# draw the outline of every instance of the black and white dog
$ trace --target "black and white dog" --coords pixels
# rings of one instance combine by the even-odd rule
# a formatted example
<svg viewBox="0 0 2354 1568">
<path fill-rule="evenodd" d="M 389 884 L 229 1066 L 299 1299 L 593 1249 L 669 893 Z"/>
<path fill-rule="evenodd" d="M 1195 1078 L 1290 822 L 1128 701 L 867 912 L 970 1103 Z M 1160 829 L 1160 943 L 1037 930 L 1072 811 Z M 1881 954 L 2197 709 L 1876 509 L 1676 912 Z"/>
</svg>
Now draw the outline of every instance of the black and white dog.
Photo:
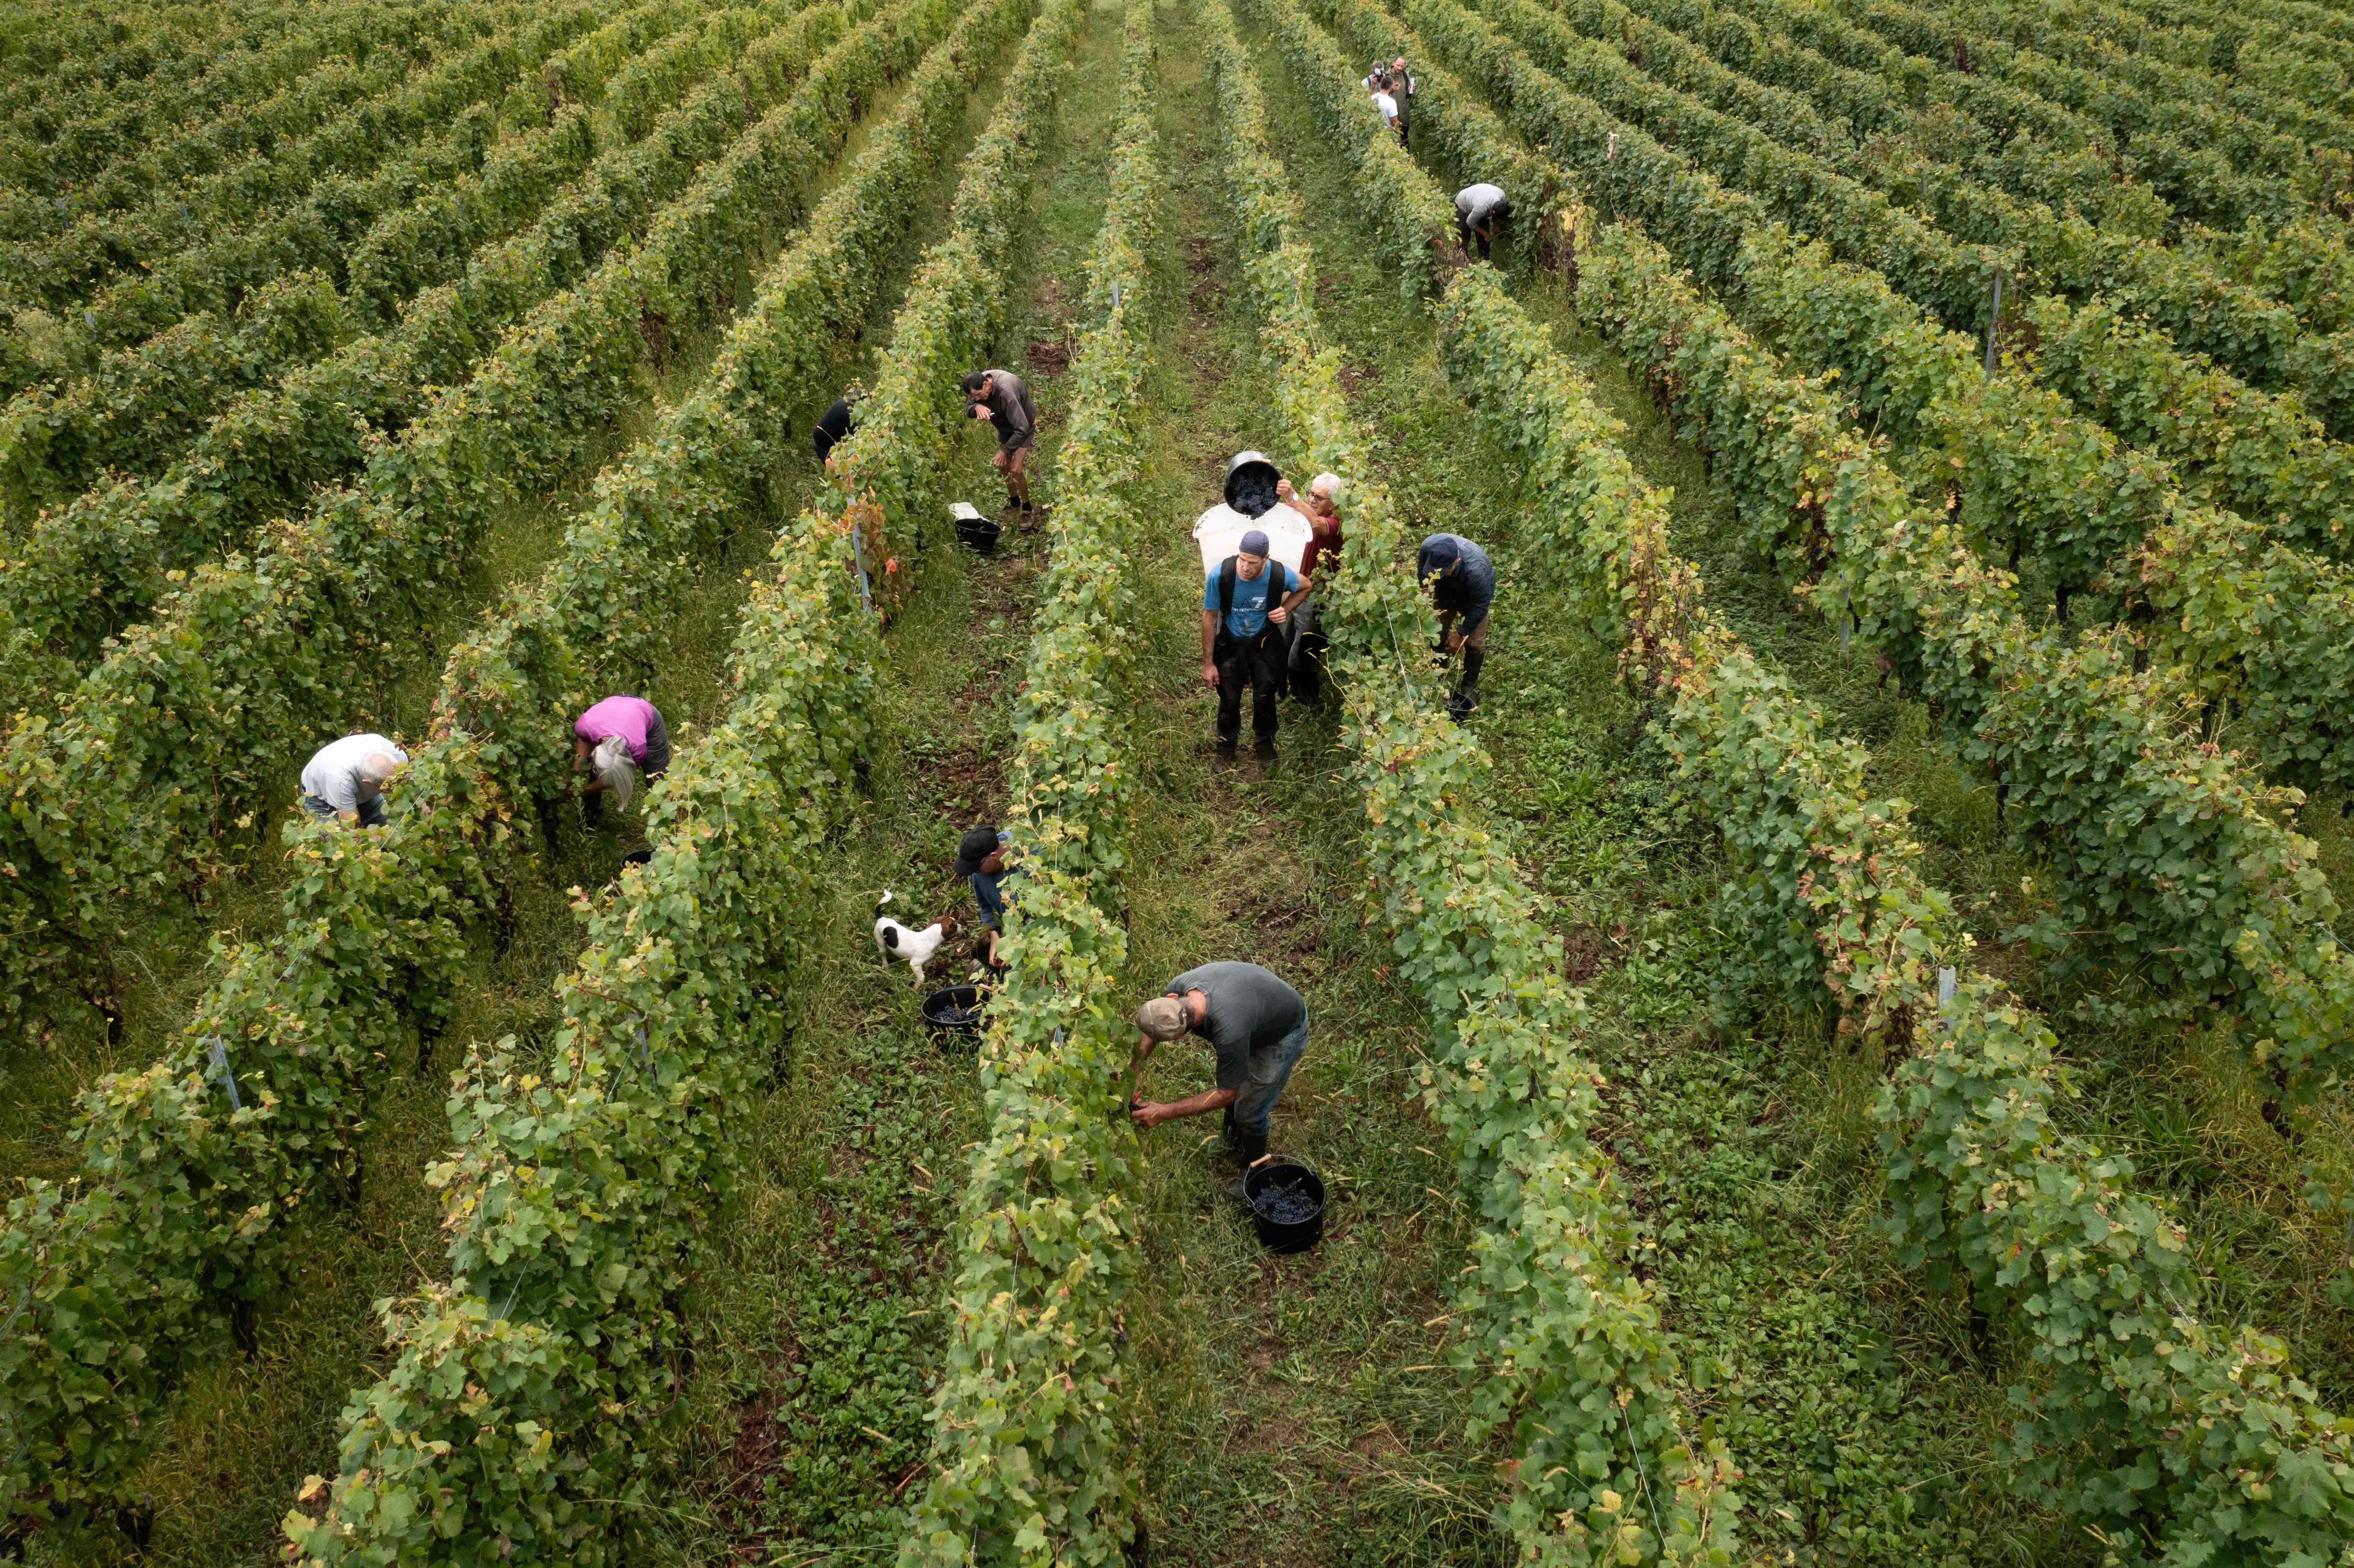
<svg viewBox="0 0 2354 1568">
<path fill-rule="evenodd" d="M 909 928 L 882 913 L 894 897 L 887 889 L 877 902 L 874 933 L 875 940 L 886 963 L 895 958 L 905 961 L 910 969 L 916 984 L 922 986 L 926 967 L 932 960 L 945 939 L 957 927 L 954 916 L 947 916 L 920 929 Z"/>
</svg>

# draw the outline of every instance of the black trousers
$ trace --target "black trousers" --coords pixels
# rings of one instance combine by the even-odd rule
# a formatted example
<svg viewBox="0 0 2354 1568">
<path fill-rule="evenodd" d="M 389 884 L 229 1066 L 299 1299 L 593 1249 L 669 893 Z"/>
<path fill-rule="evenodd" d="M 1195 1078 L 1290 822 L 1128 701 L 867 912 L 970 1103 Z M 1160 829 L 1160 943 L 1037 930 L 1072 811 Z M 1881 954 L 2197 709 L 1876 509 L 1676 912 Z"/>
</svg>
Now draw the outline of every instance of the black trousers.
<svg viewBox="0 0 2354 1568">
<path fill-rule="evenodd" d="M 1239 735 L 1242 694 L 1246 684 L 1253 693 L 1253 731 L 1257 739 L 1272 738 L 1278 727 L 1278 705 L 1283 687 L 1288 645 L 1281 628 L 1269 623 L 1255 638 L 1238 639 L 1222 625 L 1214 641 L 1213 659 L 1218 673 L 1219 704 L 1216 728 L 1220 741 L 1235 741 Z"/>
</svg>

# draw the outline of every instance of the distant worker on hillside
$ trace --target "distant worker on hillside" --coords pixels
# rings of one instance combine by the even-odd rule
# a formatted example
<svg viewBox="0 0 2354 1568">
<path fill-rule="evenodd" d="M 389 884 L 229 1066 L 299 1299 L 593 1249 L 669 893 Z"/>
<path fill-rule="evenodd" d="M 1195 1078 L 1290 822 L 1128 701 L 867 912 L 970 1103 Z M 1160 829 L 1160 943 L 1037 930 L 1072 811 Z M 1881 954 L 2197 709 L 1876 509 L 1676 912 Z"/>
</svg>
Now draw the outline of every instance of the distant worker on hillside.
<svg viewBox="0 0 2354 1568">
<path fill-rule="evenodd" d="M 1496 586 L 1493 565 L 1486 553 L 1473 542 L 1453 534 L 1437 534 L 1425 538 L 1418 550 L 1416 579 L 1429 587 L 1441 620 L 1441 651 L 1447 655 L 1462 654 L 1462 673 L 1447 703 L 1448 712 L 1459 720 L 1476 709 L 1478 683 L 1484 658 L 1490 609 Z"/>
<path fill-rule="evenodd" d="M 1002 369 L 993 368 L 968 373 L 962 386 L 970 401 L 970 418 L 992 422 L 1000 447 L 991 462 L 1005 479 L 1008 511 L 1017 511 L 1024 526 L 1034 517 L 1025 471 L 1034 444 L 1036 410 L 1024 379 Z"/>
<path fill-rule="evenodd" d="M 591 774 L 581 787 L 584 819 L 592 829 L 601 822 L 604 795 L 613 794 L 617 807 L 626 809 L 642 777 L 648 780 L 663 776 L 671 761 L 671 746 L 663 716 L 652 704 L 640 697 L 614 694 L 591 705 L 576 722 L 574 770 Z"/>
<path fill-rule="evenodd" d="M 314 753 L 301 773 L 302 806 L 314 819 L 372 827 L 383 825 L 387 819 L 382 792 L 384 786 L 408 759 L 407 752 L 381 735 L 363 732 L 332 742 Z"/>
<path fill-rule="evenodd" d="M 1343 539 L 1335 502 L 1341 483 L 1337 475 L 1325 471 L 1315 476 L 1306 495 L 1297 495 L 1288 481 L 1278 482 L 1278 492 L 1285 503 L 1295 503 L 1310 524 L 1310 537 L 1301 556 L 1299 570 L 1307 592 L 1289 615 L 1288 686 L 1298 700 L 1313 703 L 1320 693 L 1324 670 L 1321 657 L 1328 641 L 1317 629 L 1319 584 L 1324 576 L 1338 571 Z"/>
<path fill-rule="evenodd" d="M 843 397 L 831 405 L 819 420 L 813 430 L 813 444 L 817 457 L 822 461 L 829 460 L 832 450 L 854 433 L 856 426 L 854 408 L 863 397 L 863 390 L 854 384 Z"/>
<path fill-rule="evenodd" d="M 1223 1109 L 1225 1142 L 1244 1173 L 1268 1155 L 1272 1111 L 1308 1042 L 1309 1022 L 1305 1001 L 1297 991 L 1267 969 L 1247 962 L 1224 961 L 1202 965 L 1172 980 L 1164 995 L 1143 1003 L 1135 1018 L 1140 1035 L 1131 1073 L 1130 1117 L 1140 1128 Z M 1192 1033 L 1208 1040 L 1215 1053 L 1214 1088 L 1174 1102 L 1146 1102 L 1136 1091 L 1146 1064 L 1158 1048 Z M 1244 1196 L 1240 1172 L 1225 1189 L 1236 1200 Z"/>
<path fill-rule="evenodd" d="M 1398 106 L 1397 127 L 1401 146 L 1409 144 L 1413 103 L 1416 90 L 1415 80 L 1408 69 L 1405 58 L 1401 56 L 1391 60 L 1388 69 L 1390 90 Z"/>
<path fill-rule="evenodd" d="M 1511 205 L 1504 190 L 1491 183 L 1476 183 L 1459 190 L 1454 201 L 1459 239 L 1468 259 L 1476 238 L 1480 260 L 1490 259 L 1490 246 L 1499 225 L 1511 216 Z"/>
</svg>

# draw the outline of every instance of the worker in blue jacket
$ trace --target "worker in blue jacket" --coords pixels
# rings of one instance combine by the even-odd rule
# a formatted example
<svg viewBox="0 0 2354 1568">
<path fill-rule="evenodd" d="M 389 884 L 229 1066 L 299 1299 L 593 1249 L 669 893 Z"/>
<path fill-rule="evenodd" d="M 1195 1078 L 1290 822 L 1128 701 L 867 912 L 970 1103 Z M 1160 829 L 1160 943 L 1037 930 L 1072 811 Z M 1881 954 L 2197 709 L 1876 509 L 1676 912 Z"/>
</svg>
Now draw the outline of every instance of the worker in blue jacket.
<svg viewBox="0 0 2354 1568">
<path fill-rule="evenodd" d="M 1484 659 L 1490 609 L 1496 589 L 1495 569 L 1488 555 L 1475 543 L 1454 534 L 1435 534 L 1423 540 L 1417 556 L 1417 579 L 1430 588 L 1441 625 L 1441 650 L 1446 655 L 1462 655 L 1462 672 L 1447 704 L 1449 714 L 1460 720 L 1478 706 L 1477 687 Z"/>
</svg>

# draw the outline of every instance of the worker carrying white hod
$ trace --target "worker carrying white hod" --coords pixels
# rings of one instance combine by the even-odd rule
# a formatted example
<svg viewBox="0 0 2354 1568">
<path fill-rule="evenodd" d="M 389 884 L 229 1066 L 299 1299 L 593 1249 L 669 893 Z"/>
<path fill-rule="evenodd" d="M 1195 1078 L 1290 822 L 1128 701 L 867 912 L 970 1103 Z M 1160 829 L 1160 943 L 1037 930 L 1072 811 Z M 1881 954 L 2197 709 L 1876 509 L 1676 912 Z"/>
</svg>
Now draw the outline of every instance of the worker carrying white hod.
<svg viewBox="0 0 2354 1568">
<path fill-rule="evenodd" d="M 1231 458 L 1224 489 L 1225 502 L 1201 513 L 1193 531 L 1205 573 L 1214 572 L 1225 558 L 1236 553 L 1243 535 L 1255 528 L 1268 535 L 1272 559 L 1297 572 L 1302 568 L 1302 557 L 1313 532 L 1308 517 L 1278 498 L 1282 476 L 1271 461 L 1258 450 L 1246 450 Z"/>
<path fill-rule="evenodd" d="M 1288 681 L 1288 616 L 1305 592 L 1299 566 L 1312 532 L 1307 517 L 1278 499 L 1278 471 L 1260 451 L 1246 450 L 1231 460 L 1225 487 L 1225 501 L 1202 514 L 1193 529 L 1204 568 L 1202 678 L 1220 694 L 1217 725 L 1218 756 L 1222 762 L 1232 759 L 1238 739 L 1242 693 L 1246 687 L 1254 693 L 1253 726 L 1259 756 L 1273 757 L 1278 703 Z"/>
<path fill-rule="evenodd" d="M 1501 188 L 1490 183 L 1475 183 L 1459 191 L 1454 200 L 1459 239 L 1468 259 L 1476 239 L 1480 259 L 1490 259 L 1490 245 L 1499 224 L 1511 216 L 1512 208 L 1509 197 Z"/>
</svg>

